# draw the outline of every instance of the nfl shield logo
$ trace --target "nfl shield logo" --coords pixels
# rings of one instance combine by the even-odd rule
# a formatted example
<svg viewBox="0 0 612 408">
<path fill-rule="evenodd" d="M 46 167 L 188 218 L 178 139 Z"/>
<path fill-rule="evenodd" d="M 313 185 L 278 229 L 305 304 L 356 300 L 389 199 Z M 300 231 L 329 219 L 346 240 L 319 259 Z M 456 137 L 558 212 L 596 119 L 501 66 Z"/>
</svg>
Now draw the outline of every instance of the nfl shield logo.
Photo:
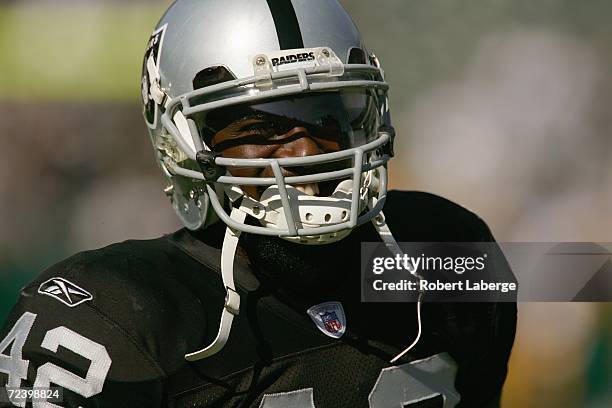
<svg viewBox="0 0 612 408">
<path fill-rule="evenodd" d="M 340 331 L 343 327 L 337 316 L 335 312 L 328 312 L 321 314 L 321 319 L 326 328 L 329 332 L 336 333 Z"/>
<path fill-rule="evenodd" d="M 328 336 L 334 338 L 340 338 L 344 333 L 346 329 L 346 317 L 341 303 L 337 302 L 326 302 L 324 303 L 313 306 L 307 310 L 307 313 L 319 329 Z"/>
</svg>

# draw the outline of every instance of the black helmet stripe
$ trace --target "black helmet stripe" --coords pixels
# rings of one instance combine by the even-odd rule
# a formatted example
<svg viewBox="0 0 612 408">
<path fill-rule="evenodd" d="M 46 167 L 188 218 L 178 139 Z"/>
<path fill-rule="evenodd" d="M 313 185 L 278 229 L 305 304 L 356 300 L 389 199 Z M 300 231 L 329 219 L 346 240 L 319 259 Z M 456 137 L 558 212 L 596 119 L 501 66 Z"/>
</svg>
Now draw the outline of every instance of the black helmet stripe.
<svg viewBox="0 0 612 408">
<path fill-rule="evenodd" d="M 303 40 L 296 14 L 293 6 L 291 0 L 266 0 L 272 16 L 275 26 L 279 43 L 281 49 L 291 49 L 304 48 Z"/>
</svg>

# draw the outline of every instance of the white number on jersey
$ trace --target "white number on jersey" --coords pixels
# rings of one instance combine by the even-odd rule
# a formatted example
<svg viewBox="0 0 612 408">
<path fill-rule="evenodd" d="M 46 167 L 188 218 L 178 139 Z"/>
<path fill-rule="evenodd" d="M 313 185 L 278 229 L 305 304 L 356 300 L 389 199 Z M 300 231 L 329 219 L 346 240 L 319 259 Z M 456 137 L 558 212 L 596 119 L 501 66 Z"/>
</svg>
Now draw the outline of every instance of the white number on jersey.
<svg viewBox="0 0 612 408">
<path fill-rule="evenodd" d="M 29 361 L 23 359 L 22 350 L 35 319 L 36 315 L 26 311 L 19 319 L 5 338 L 0 343 L 0 372 L 8 375 L 8 380 L 5 387 L 17 388 L 21 386 L 21 381 L 27 379 L 27 370 L 29 365 Z M 25 402 L 13 403 L 20 407 L 25 407 Z M 6 349 L 12 344 L 9 355 L 5 355 Z"/>
<path fill-rule="evenodd" d="M 460 397 L 454 386 L 457 367 L 453 359 L 447 353 L 441 353 L 425 359 L 383 369 L 380 374 L 368 398 L 370 408 L 408 408 L 416 404 L 435 401 L 445 408 L 453 408 L 459 401 Z M 290 406 L 294 408 L 313 408 L 313 388 L 296 391 L 264 395 L 260 408 L 277 408 Z"/>
<path fill-rule="evenodd" d="M 408 408 L 413 404 L 440 397 L 444 408 L 454 407 L 459 401 L 459 395 L 454 386 L 457 368 L 456 363 L 447 353 L 441 353 L 427 358 L 396 366 L 383 369 L 380 374 L 376 383 L 369 396 L 369 407 L 374 408 Z"/>
<path fill-rule="evenodd" d="M 61 326 L 47 332 L 40 347 L 56 353 L 59 346 L 63 347 L 91 361 L 91 363 L 84 379 L 66 370 L 51 363 L 46 363 L 38 368 L 33 387 L 49 387 L 53 384 L 70 390 L 86 398 L 93 396 L 101 392 L 112 361 L 105 347 L 65 327 Z M 26 311 L 15 324 L 9 333 L 0 343 L 0 372 L 8 374 L 7 387 L 21 387 L 21 381 L 26 379 L 29 361 L 23 359 L 22 350 L 37 315 Z M 33 408 L 54 408 L 59 406 L 45 402 L 34 402 Z M 4 355 L 5 351 L 12 342 L 12 346 L 9 355 Z M 14 404 L 23 407 L 26 403 Z"/>
</svg>

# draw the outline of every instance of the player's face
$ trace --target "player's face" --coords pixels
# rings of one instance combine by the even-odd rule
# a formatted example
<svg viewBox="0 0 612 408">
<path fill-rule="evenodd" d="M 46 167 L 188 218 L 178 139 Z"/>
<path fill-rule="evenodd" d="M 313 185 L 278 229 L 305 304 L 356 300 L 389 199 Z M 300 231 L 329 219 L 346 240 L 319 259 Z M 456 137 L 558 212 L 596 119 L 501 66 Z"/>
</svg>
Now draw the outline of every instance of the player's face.
<svg viewBox="0 0 612 408">
<path fill-rule="evenodd" d="M 378 124 L 377 116 L 378 104 L 376 95 L 362 90 L 346 90 L 341 92 L 304 94 L 281 99 L 231 106 L 207 112 L 201 119 L 203 133 L 214 150 L 225 157 L 249 159 L 262 158 L 280 158 L 301 157 L 335 152 L 365 144 L 375 135 Z M 307 166 L 283 167 L 282 171 L 285 176 L 296 176 L 331 172 L 352 167 L 352 159 L 348 159 Z M 341 179 L 324 182 L 293 186 L 310 195 L 327 196 L 332 194 Z M 231 167 L 229 172 L 235 177 L 274 177 L 272 167 L 242 168 Z M 266 187 L 241 186 L 246 193 L 253 198 L 259 199 Z"/>
<path fill-rule="evenodd" d="M 223 157 L 248 159 L 257 158 L 276 158 L 301 157 L 339 151 L 341 147 L 337 131 L 332 127 L 320 127 L 314 128 L 290 119 L 277 117 L 270 115 L 253 115 L 233 122 L 215 134 L 212 140 L 212 145 L 215 150 L 220 151 Z M 270 167 L 260 168 L 252 168 L 233 168 L 229 170 L 233 176 L 242 177 L 275 177 Z M 294 186 L 310 195 L 328 195 L 335 186 L 322 183 L 298 185 Z M 309 168 L 286 167 L 282 169 L 284 176 L 293 176 L 312 172 L 314 165 Z M 265 187 L 251 186 L 240 186 L 252 198 L 259 199 Z M 316 171 L 329 170 L 320 165 Z"/>
</svg>

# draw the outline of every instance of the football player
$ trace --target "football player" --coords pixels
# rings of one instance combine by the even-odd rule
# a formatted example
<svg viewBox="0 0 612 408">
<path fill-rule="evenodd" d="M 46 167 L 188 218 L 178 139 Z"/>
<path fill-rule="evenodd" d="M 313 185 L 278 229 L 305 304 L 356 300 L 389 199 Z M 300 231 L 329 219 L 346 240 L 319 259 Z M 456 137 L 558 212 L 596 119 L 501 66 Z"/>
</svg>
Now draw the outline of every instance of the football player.
<svg viewBox="0 0 612 408">
<path fill-rule="evenodd" d="M 387 191 L 387 161 L 393 156 L 393 137 L 384 75 L 376 56 L 365 47 L 354 24 L 337 0 L 179 0 L 170 6 L 153 32 L 145 52 L 142 81 L 144 115 L 159 165 L 169 183 L 165 191 L 185 228 L 173 234 L 149 241 L 128 241 L 76 255 L 48 269 L 24 288 L 0 334 L 0 384 L 10 390 L 22 387 L 58 387 L 63 391 L 62 402 L 8 398 L 12 405 L 42 407 L 368 407 L 485 407 L 498 405 L 515 332 L 516 308 L 514 303 L 429 303 L 421 310 L 421 303 L 362 303 L 360 299 L 360 243 L 381 241 L 392 251 L 398 251 L 397 241 L 492 242 L 494 238 L 482 220 L 462 207 L 429 193 Z"/>
</svg>

